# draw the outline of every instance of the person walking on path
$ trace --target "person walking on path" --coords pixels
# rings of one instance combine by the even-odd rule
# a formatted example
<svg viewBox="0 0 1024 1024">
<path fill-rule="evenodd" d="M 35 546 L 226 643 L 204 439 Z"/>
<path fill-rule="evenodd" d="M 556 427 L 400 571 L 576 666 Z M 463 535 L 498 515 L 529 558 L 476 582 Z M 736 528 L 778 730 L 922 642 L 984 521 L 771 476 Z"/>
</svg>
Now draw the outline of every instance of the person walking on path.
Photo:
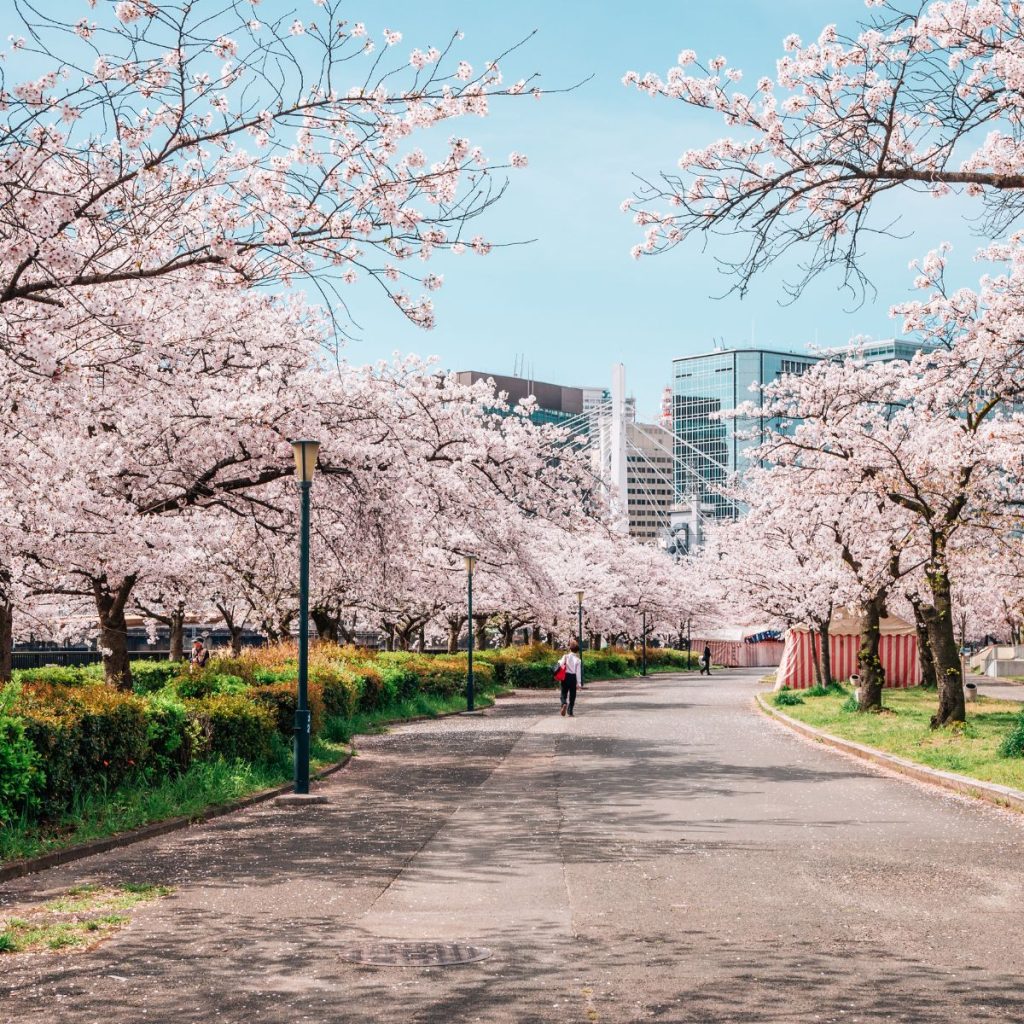
<svg viewBox="0 0 1024 1024">
<path fill-rule="evenodd" d="M 570 642 L 568 652 L 562 656 L 558 663 L 558 667 L 564 670 L 564 676 L 561 681 L 561 715 L 573 716 L 578 684 L 580 679 L 582 665 L 578 653 L 580 645 L 574 640 Z"/>
<path fill-rule="evenodd" d="M 706 643 L 701 659 L 700 675 L 711 675 L 710 669 L 711 661 L 711 651 L 710 646 Z"/>
</svg>

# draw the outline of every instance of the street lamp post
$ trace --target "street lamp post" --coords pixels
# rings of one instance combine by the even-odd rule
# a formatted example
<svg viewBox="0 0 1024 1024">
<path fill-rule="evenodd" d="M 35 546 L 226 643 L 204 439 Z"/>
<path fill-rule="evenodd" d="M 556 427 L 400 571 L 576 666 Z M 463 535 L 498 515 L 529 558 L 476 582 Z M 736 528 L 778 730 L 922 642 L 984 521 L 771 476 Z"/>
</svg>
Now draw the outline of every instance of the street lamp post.
<svg viewBox="0 0 1024 1024">
<path fill-rule="evenodd" d="M 300 492 L 300 563 L 298 665 L 298 691 L 294 725 L 294 793 L 309 794 L 309 764 L 311 717 L 308 702 L 308 638 L 310 493 L 320 442 L 308 440 L 297 440 L 292 442 L 296 463 L 296 477 Z"/>
<path fill-rule="evenodd" d="M 687 671 L 692 670 L 692 656 L 691 633 L 691 620 L 688 616 L 687 623 Z"/>
<path fill-rule="evenodd" d="M 580 666 L 580 674 L 579 683 L 582 688 L 583 684 L 583 661 L 582 657 L 583 651 L 583 603 L 584 591 L 580 590 L 576 592 L 578 607 L 578 639 Z"/>
<path fill-rule="evenodd" d="M 468 610 L 467 647 L 468 659 L 466 693 L 467 711 L 474 711 L 474 674 L 473 663 L 474 641 L 472 594 L 473 574 L 477 558 L 469 554 L 464 554 L 463 558 L 467 574 L 467 602 Z"/>
<path fill-rule="evenodd" d="M 646 609 L 642 613 L 642 663 L 641 676 L 647 676 L 647 624 Z"/>
</svg>

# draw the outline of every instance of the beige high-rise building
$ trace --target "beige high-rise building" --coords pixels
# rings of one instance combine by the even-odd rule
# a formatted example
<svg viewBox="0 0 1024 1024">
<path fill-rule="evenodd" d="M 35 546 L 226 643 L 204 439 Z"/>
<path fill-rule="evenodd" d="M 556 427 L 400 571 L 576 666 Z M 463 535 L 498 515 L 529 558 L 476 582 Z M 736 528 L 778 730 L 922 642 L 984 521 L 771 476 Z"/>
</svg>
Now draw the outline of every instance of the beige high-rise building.
<svg viewBox="0 0 1024 1024">
<path fill-rule="evenodd" d="M 668 531 L 674 498 L 673 438 L 671 432 L 656 424 L 638 423 L 628 419 L 626 426 L 626 464 L 629 535 L 642 542 L 657 543 Z"/>
</svg>

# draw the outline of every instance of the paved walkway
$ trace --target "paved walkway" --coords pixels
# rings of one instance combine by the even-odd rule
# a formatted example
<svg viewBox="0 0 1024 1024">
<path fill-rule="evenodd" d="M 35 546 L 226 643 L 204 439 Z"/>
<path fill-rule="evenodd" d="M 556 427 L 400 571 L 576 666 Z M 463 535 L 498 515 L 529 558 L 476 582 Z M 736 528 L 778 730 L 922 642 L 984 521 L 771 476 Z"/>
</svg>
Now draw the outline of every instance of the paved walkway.
<svg viewBox="0 0 1024 1024">
<path fill-rule="evenodd" d="M 0 959 L 0 1021 L 22 1024 L 388 1022 L 548 1024 L 566 1022 L 939 1022 L 1024 1021 L 1020 960 L 1024 946 L 1024 819 L 884 774 L 795 737 L 751 709 L 759 673 L 721 672 L 712 676 L 594 685 L 582 693 L 576 719 L 560 718 L 550 694 L 515 697 L 483 716 L 412 725 L 363 742 L 361 756 L 324 787 L 332 803 L 321 809 L 260 808 L 0 888 L 0 905 L 29 900 L 83 881 L 156 881 L 177 885 L 175 896 L 140 910 L 132 926 L 90 954 Z M 370 968 L 340 961 L 341 944 L 367 936 L 471 940 L 495 951 L 485 963 L 443 969 Z"/>
<path fill-rule="evenodd" d="M 1024 701 L 1024 685 L 1018 683 L 986 682 L 985 677 L 971 676 L 969 680 L 978 684 L 978 691 L 981 695 L 1003 700 Z"/>
</svg>

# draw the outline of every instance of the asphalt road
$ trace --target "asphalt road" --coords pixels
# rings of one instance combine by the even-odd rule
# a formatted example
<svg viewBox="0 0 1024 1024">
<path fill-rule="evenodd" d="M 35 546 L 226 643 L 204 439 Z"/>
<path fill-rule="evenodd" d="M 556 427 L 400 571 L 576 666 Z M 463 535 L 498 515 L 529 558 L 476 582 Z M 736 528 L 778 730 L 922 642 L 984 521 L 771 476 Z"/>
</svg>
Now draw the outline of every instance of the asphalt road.
<svg viewBox="0 0 1024 1024">
<path fill-rule="evenodd" d="M 10 884 L 0 890 L 0 913 L 86 881 L 148 881 L 174 884 L 175 896 L 142 909 L 128 929 L 88 954 L 0 957 L 0 1020 L 28 1024 L 379 1022 L 746 1022 L 1023 1021 L 1022 952 L 1024 948 L 1024 819 L 884 773 L 797 738 L 752 709 L 756 673 L 722 672 L 711 677 L 591 685 L 581 695 L 576 718 L 562 718 L 550 693 L 514 697 L 484 715 L 411 725 L 361 743 L 361 756 L 324 786 L 329 806 L 299 809 L 264 807 Z M 492 949 L 490 960 L 449 968 L 383 968 L 353 965 L 339 958 L 345 944 L 383 938 L 467 941 Z"/>
</svg>

